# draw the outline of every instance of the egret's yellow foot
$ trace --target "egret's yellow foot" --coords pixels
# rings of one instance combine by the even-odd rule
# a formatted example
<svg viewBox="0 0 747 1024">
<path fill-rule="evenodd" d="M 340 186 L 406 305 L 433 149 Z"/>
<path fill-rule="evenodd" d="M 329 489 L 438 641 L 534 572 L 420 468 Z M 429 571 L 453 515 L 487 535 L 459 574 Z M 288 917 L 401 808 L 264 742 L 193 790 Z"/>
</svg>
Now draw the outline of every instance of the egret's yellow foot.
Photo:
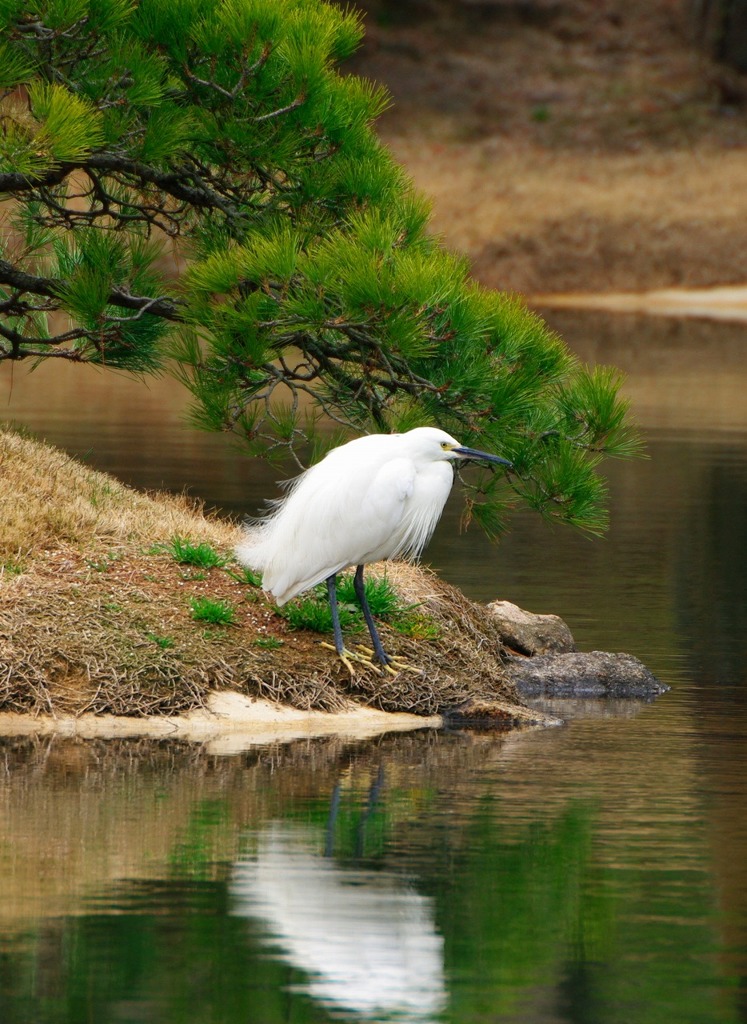
<svg viewBox="0 0 747 1024">
<path fill-rule="evenodd" d="M 351 677 L 355 677 L 355 669 L 352 663 L 354 661 L 368 668 L 379 668 L 380 666 L 372 661 L 371 657 L 367 657 L 357 652 L 345 648 L 342 652 L 338 652 L 335 646 L 322 640 L 321 646 L 335 652 L 349 671 Z M 371 654 L 375 653 L 372 650 Z"/>
<path fill-rule="evenodd" d="M 364 645 L 356 645 L 358 651 L 364 652 L 370 664 L 378 667 L 382 667 L 392 675 L 396 675 L 401 671 L 409 671 L 419 673 L 421 670 L 401 658 L 389 656 L 389 663 L 383 666 L 373 660 L 375 654 L 374 650 Z"/>
</svg>

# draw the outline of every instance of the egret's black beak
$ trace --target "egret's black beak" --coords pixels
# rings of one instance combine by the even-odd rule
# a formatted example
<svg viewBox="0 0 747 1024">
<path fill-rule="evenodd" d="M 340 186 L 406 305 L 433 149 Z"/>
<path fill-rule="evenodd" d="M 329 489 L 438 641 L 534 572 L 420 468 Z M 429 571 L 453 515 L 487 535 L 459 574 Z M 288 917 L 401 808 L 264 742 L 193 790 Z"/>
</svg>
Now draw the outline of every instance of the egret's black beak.
<svg viewBox="0 0 747 1024">
<path fill-rule="evenodd" d="M 467 459 L 471 459 L 491 462 L 495 464 L 503 465 L 508 467 L 512 467 L 512 463 L 504 458 L 478 450 L 465 447 L 457 447 L 452 449 L 453 453 Z"/>
</svg>

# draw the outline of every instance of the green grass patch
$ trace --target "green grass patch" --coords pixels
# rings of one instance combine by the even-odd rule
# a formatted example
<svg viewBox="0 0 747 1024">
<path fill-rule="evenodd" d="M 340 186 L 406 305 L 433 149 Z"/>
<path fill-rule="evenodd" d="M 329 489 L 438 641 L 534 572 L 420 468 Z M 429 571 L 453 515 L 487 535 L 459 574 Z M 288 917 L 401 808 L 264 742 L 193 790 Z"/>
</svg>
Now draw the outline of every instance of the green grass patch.
<svg viewBox="0 0 747 1024">
<path fill-rule="evenodd" d="M 121 559 L 121 553 L 115 552 L 110 552 L 100 559 L 87 559 L 86 564 L 92 569 L 97 572 L 105 572 L 115 563 Z"/>
<path fill-rule="evenodd" d="M 236 563 L 236 568 L 227 569 L 226 571 L 229 576 L 238 582 L 256 588 L 261 589 L 262 583 L 262 578 L 260 574 L 249 568 Z"/>
<path fill-rule="evenodd" d="M 114 489 L 108 481 L 104 481 L 99 484 L 95 478 L 92 478 L 91 487 L 89 497 L 91 504 L 94 508 L 98 508 L 104 506 L 111 495 L 115 493 Z"/>
<path fill-rule="evenodd" d="M 402 609 L 402 602 L 387 580 L 386 576 L 364 578 L 364 587 L 367 600 L 372 613 L 377 618 L 385 618 L 395 617 Z M 349 574 L 339 578 L 337 588 L 338 602 L 359 608 L 354 585 L 354 574 Z M 325 584 L 323 591 L 325 598 L 327 593 Z"/>
<path fill-rule="evenodd" d="M 179 564 L 194 566 L 202 569 L 217 568 L 225 566 L 229 559 L 216 551 L 210 544 L 203 542 L 196 544 L 177 535 L 173 537 L 167 546 L 167 550 Z"/>
<path fill-rule="evenodd" d="M 276 650 L 280 648 L 284 645 L 284 641 L 275 637 L 270 636 L 266 637 L 258 637 L 253 640 L 253 645 L 263 650 Z"/>
<path fill-rule="evenodd" d="M 164 650 L 172 648 L 175 646 L 175 641 L 168 637 L 159 635 L 152 633 L 147 633 L 147 638 L 153 642 L 159 647 Z"/>
<path fill-rule="evenodd" d="M 391 625 L 400 634 L 414 639 L 429 640 L 437 640 L 441 635 L 441 630 L 437 624 L 427 616 L 421 613 L 407 611 L 392 621 Z"/>
<path fill-rule="evenodd" d="M 213 599 L 205 597 L 195 597 L 190 600 L 193 620 L 205 622 L 215 625 L 232 625 L 235 621 L 235 610 L 227 601 L 220 599 Z"/>
<path fill-rule="evenodd" d="M 24 570 L 23 562 L 19 559 L 12 558 L 0 562 L 0 577 L 6 574 L 9 576 L 16 576 L 22 574 Z"/>
<path fill-rule="evenodd" d="M 279 614 L 285 618 L 293 630 L 304 629 L 322 633 L 331 632 L 333 628 L 331 612 L 325 587 L 322 594 L 319 587 L 277 610 Z M 341 627 L 352 632 L 358 631 L 365 626 L 359 609 L 338 601 L 338 609 Z"/>
<path fill-rule="evenodd" d="M 427 615 L 417 612 L 417 605 L 405 605 L 385 576 L 364 578 L 365 593 L 373 616 L 403 635 L 419 639 L 435 639 L 441 634 L 437 626 Z M 292 629 L 306 629 L 321 633 L 332 632 L 332 619 L 326 584 L 322 584 L 276 611 L 288 621 Z M 339 577 L 337 585 L 338 606 L 341 628 L 349 632 L 365 631 L 365 621 L 354 589 L 354 573 Z"/>
</svg>

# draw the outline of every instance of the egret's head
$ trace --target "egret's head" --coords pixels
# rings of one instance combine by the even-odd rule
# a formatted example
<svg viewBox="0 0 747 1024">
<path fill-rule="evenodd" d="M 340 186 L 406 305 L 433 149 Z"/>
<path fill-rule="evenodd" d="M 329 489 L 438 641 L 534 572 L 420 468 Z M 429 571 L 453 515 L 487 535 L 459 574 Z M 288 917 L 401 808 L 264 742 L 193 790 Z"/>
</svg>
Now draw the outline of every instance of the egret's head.
<svg viewBox="0 0 747 1024">
<path fill-rule="evenodd" d="M 463 446 L 455 439 L 444 431 L 436 428 L 422 427 L 410 431 L 402 437 L 407 439 L 417 454 L 429 461 L 456 460 L 473 460 L 484 461 L 499 465 L 512 466 L 509 461 L 499 456 Z"/>
</svg>

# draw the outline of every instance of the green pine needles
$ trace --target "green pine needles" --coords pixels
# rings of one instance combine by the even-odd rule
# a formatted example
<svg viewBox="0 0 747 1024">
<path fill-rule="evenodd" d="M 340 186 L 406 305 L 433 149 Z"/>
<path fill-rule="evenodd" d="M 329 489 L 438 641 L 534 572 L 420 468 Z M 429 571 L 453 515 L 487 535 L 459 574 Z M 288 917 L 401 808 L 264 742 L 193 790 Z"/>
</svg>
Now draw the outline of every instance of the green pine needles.
<svg viewBox="0 0 747 1024">
<path fill-rule="evenodd" d="M 269 456 L 315 442 L 321 420 L 350 433 L 437 424 L 463 441 L 502 454 L 515 465 L 509 477 L 477 476 L 468 491 L 468 516 L 499 533 L 514 502 L 522 498 L 544 514 L 596 531 L 604 526 L 604 487 L 595 470 L 602 455 L 633 455 L 637 446 L 615 371 L 586 369 L 520 301 L 475 285 L 463 260 L 448 252 L 428 232 L 428 206 L 376 137 L 373 125 L 389 100 L 382 88 L 338 70 L 363 36 L 358 14 L 317 0 L 0 0 L 0 116 L 0 195 L 8 201 L 0 261 L 0 360 L 55 357 L 147 373 L 160 369 L 167 357 L 194 396 L 194 418 L 205 428 L 237 433 L 250 454 Z"/>
</svg>

